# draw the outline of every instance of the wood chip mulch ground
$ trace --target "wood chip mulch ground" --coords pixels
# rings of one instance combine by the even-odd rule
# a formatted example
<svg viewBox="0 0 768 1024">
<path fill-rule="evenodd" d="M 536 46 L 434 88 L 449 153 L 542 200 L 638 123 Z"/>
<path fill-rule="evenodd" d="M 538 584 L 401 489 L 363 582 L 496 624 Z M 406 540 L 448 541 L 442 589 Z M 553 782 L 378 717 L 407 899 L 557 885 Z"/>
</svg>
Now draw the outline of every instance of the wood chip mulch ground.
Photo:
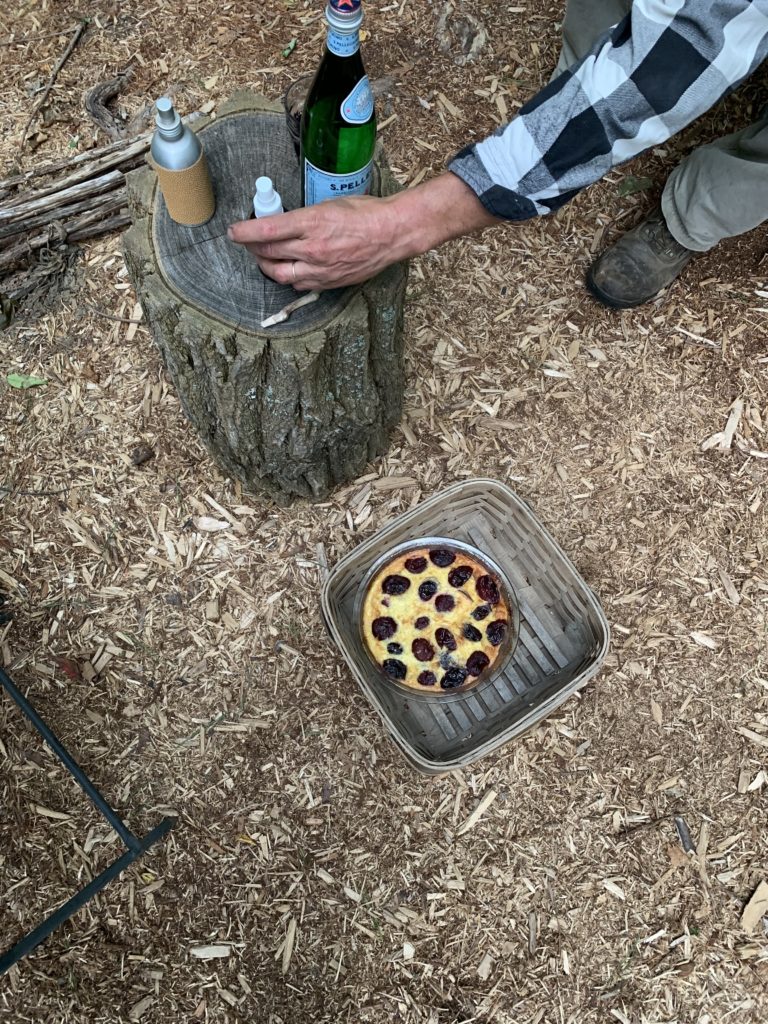
<svg viewBox="0 0 768 1024">
<path fill-rule="evenodd" d="M 637 312 L 609 313 L 588 299 L 581 281 L 592 257 L 650 209 L 670 169 L 693 145 L 748 123 L 766 103 L 764 82 L 755 80 L 689 131 L 586 191 L 554 218 L 487 232 L 414 261 L 407 304 L 407 410 L 388 455 L 324 503 L 275 508 L 221 475 L 185 422 L 137 306 L 114 233 L 83 244 L 0 335 L 0 621 L 0 658 L 136 831 L 148 831 L 165 812 L 180 816 L 173 834 L 0 982 L 0 1021 L 108 1024 L 119 1022 L 503 1024 L 713 1024 L 763 1021 L 768 1013 L 768 933 L 752 896 L 768 878 L 768 271 L 763 228 L 697 259 L 666 295 Z M 599 596 L 613 627 L 612 651 L 600 676 L 531 734 L 462 772 L 434 780 L 418 777 L 390 744 L 325 633 L 317 607 L 322 569 L 397 514 L 458 479 L 483 475 L 505 480 L 531 504 Z M 29 0 L 0 13 L 0 175 L 108 142 L 82 109 L 82 92 L 132 63 L 135 73 L 115 112 L 127 122 L 172 83 L 181 109 L 211 109 L 242 86 L 275 97 L 317 61 L 323 4 L 288 0 L 267 10 L 206 0 L 92 4 L 78 13 L 52 0 Z M 383 142 L 404 185 L 437 172 L 460 144 L 490 132 L 546 80 L 556 57 L 561 4 L 472 5 L 488 36 L 474 62 L 461 65 L 434 38 L 442 5 L 413 1 L 368 5 L 366 59 L 372 77 L 393 76 L 379 107 Z M 116 840 L 6 698 L 0 702 L 0 938 L 3 949 L 117 855 Z M 91 19 L 20 149 L 23 126 L 82 13 Z M 8 373 L 32 374 L 48 382 L 24 391 L 7 386 Z M 688 827 L 685 851 L 675 817 Z"/>
</svg>

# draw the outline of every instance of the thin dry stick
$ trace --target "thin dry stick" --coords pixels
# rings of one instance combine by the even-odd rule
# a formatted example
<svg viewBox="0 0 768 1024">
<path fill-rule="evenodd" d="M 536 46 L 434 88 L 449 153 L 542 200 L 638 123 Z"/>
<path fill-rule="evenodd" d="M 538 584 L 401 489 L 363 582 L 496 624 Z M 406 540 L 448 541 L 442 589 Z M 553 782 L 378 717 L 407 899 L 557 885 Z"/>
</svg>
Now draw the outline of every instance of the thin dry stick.
<svg viewBox="0 0 768 1024">
<path fill-rule="evenodd" d="M 285 321 L 295 311 L 300 308 L 317 300 L 320 297 L 318 292 L 312 291 L 300 297 L 287 305 L 277 313 L 261 321 L 261 328 L 269 327 Z"/>
<path fill-rule="evenodd" d="M 28 490 L 2 485 L 0 488 L 0 493 L 5 493 L 14 495 L 33 496 L 53 496 L 62 494 L 68 492 L 70 488 L 68 487 L 57 490 Z"/>
<path fill-rule="evenodd" d="M 143 319 L 134 319 L 118 316 L 101 310 L 87 302 L 83 304 L 94 314 L 106 319 L 117 322 L 131 324 L 141 324 Z"/>
<path fill-rule="evenodd" d="M 61 70 L 77 44 L 87 26 L 86 22 L 81 22 L 73 34 L 64 52 L 54 68 L 41 96 L 35 104 L 23 131 L 20 144 L 20 148 L 24 146 L 28 132 L 35 118 L 44 104 Z"/>
<path fill-rule="evenodd" d="M 45 33 L 21 36 L 4 40 L 0 40 L 0 46 L 6 46 L 22 44 L 43 39 L 56 37 L 68 34 L 74 29 L 64 29 L 56 31 Z"/>
</svg>

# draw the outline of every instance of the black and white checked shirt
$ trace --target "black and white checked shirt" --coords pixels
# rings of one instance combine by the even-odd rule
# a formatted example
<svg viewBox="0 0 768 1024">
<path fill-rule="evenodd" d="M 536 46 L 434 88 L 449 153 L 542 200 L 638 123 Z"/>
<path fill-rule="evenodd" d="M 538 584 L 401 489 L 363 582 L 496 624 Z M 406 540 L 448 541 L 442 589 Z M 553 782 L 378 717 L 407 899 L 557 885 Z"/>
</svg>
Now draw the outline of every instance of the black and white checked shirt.
<svg viewBox="0 0 768 1024">
<path fill-rule="evenodd" d="M 510 220 L 522 220 L 554 211 L 615 166 L 664 141 L 688 125 L 751 74 L 768 55 L 768 0 L 634 0 L 630 14 L 596 42 L 588 55 L 559 76 L 520 109 L 518 116 L 490 137 L 457 153 L 448 168 L 466 182 L 491 214 Z"/>
</svg>

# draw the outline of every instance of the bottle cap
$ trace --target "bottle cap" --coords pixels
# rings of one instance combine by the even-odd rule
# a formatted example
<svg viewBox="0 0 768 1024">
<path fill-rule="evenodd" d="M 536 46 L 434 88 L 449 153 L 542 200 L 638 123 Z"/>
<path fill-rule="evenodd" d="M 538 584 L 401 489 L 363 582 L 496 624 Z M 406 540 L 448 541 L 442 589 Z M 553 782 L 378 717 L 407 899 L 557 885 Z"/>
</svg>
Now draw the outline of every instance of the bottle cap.
<svg viewBox="0 0 768 1024">
<path fill-rule="evenodd" d="M 257 194 L 261 200 L 267 203 L 272 201 L 275 192 L 272 180 L 266 176 L 260 176 L 256 181 L 255 185 Z"/>
<path fill-rule="evenodd" d="M 254 214 L 257 218 L 277 214 L 283 212 L 282 200 L 279 194 L 274 188 L 272 180 L 267 176 L 260 176 L 256 181 L 255 186 L 256 190 L 253 201 Z"/>
<path fill-rule="evenodd" d="M 178 127 L 181 123 L 180 118 L 174 107 L 170 98 L 166 97 L 161 97 L 156 102 L 155 106 L 157 111 L 155 120 L 158 127 L 165 131 L 171 131 Z"/>
<path fill-rule="evenodd" d="M 349 32 L 356 31 L 363 22 L 363 12 L 361 6 L 361 0 L 328 0 L 325 13 L 326 20 L 332 28 L 342 32 Z"/>
</svg>

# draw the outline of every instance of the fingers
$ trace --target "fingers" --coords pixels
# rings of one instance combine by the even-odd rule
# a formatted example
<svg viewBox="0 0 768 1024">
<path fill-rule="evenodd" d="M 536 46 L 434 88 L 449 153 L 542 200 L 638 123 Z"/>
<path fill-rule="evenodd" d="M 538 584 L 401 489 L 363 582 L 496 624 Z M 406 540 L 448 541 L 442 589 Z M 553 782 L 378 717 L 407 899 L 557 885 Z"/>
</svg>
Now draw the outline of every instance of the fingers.
<svg viewBox="0 0 768 1024">
<path fill-rule="evenodd" d="M 317 277 L 312 267 L 299 261 L 277 261 L 258 257 L 257 262 L 262 272 L 279 284 L 292 286 L 298 291 L 305 291 L 321 289 L 326 286 L 317 283 Z"/>
<path fill-rule="evenodd" d="M 254 218 L 232 224 L 228 229 L 228 236 L 231 240 L 240 244 L 254 243 L 261 244 L 299 238 L 303 237 L 309 222 L 307 209 L 301 209 L 271 217 Z"/>
<path fill-rule="evenodd" d="M 248 250 L 254 257 L 268 259 L 274 261 L 280 261 L 308 259 L 307 242 L 296 240 L 276 242 L 249 242 L 245 243 Z"/>
</svg>

